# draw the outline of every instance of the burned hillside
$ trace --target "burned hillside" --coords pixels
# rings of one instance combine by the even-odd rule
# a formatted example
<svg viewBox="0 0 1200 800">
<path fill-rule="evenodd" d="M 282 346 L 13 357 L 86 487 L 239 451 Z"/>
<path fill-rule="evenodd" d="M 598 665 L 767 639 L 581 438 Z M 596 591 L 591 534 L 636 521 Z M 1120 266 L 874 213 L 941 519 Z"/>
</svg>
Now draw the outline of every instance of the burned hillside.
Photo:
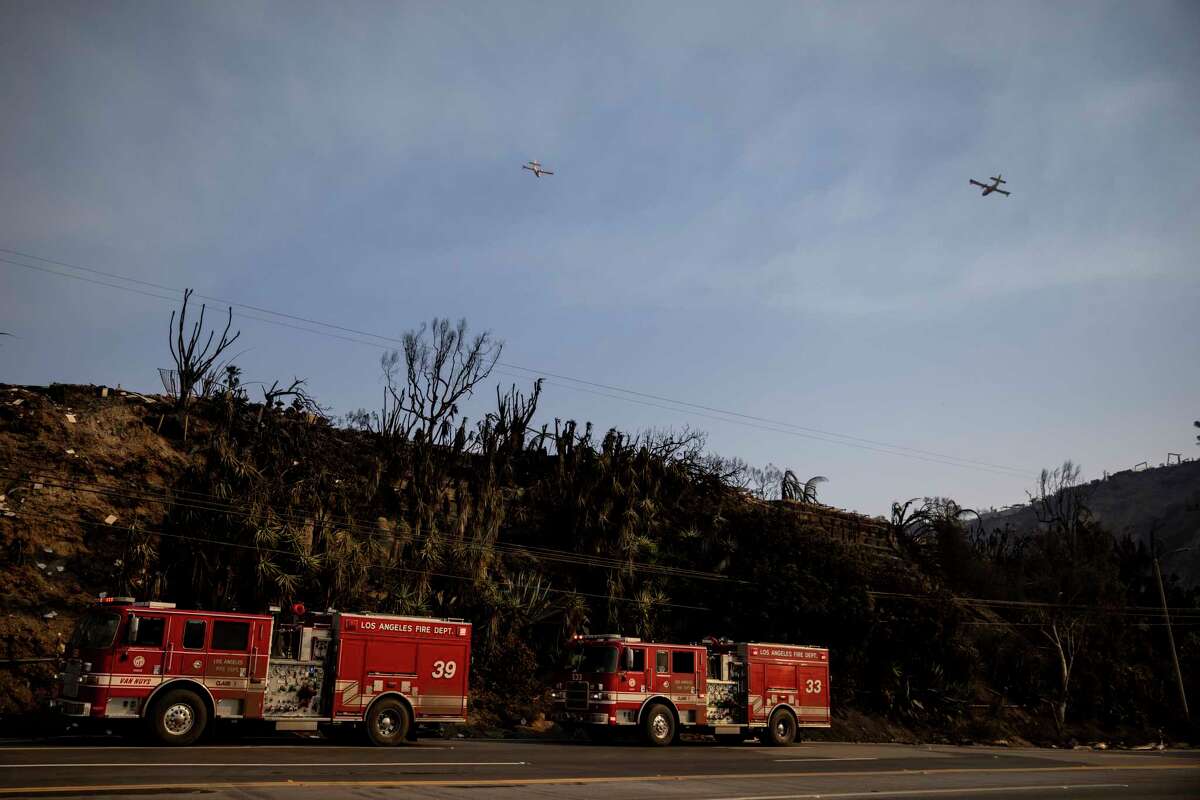
<svg viewBox="0 0 1200 800">
<path fill-rule="evenodd" d="M 262 402 L 253 402 L 236 366 L 220 359 L 240 334 L 231 332 L 232 313 L 207 333 L 203 308 L 189 327 L 187 293 L 168 340 L 176 368 L 164 372 L 165 396 L 95 386 L 2 387 L 0 410 L 1 545 L 7 554 L 3 631 L 9 651 L 0 711 L 26 711 L 44 696 L 74 618 L 98 592 L 172 601 L 183 607 L 255 611 L 300 600 L 310 607 L 464 618 L 474 622 L 473 716 L 481 726 L 512 726 L 545 710 L 544 675 L 559 662 L 563 642 L 576 633 L 617 631 L 649 639 L 696 641 L 709 635 L 829 646 L 835 719 L 860 712 L 936 736 L 1065 736 L 1074 724 L 1133 730 L 1173 722 L 1170 678 L 1150 668 L 1163 644 L 1154 624 L 1147 552 L 1104 531 L 1074 498 L 1069 469 L 1045 505 L 1050 514 L 1040 534 L 1018 540 L 976 524 L 950 499 L 899 502 L 886 522 L 817 504 L 818 476 L 805 483 L 783 472 L 778 501 L 752 494 L 746 464 L 710 454 L 699 432 L 601 433 L 570 419 L 534 426 L 543 386 L 495 388 L 495 406 L 471 427 L 458 405 L 485 384 L 504 347 L 488 333 L 469 335 L 466 323 L 436 319 L 407 334 L 381 361 L 385 390 L 381 407 L 332 421 L 301 379 L 262 387 Z M 1192 627 L 1184 634 L 1180 657 L 1194 677 L 1200 642 Z M 1197 603 L 1172 585 L 1175 605 Z"/>
<path fill-rule="evenodd" d="M 475 622 L 474 715 L 481 725 L 513 725 L 545 710 L 541 675 L 556 664 L 559 644 L 571 633 L 620 630 L 637 636 L 693 640 L 712 635 L 827 644 L 833 652 L 835 735 L 853 736 L 894 724 L 924 736 L 1052 738 L 1076 728 L 1140 730 L 1172 721 L 1170 677 L 1150 668 L 1162 632 L 1148 616 L 1077 614 L 1069 619 L 959 599 L 954 596 L 1005 598 L 1005 571 L 1032 586 L 1032 561 L 1005 550 L 938 505 L 888 523 L 808 503 L 756 500 L 736 485 L 724 462 L 705 456 L 694 441 L 606 433 L 564 421 L 552 429 L 529 429 L 537 391 L 498 393 L 496 409 L 471 433 L 454 427 L 438 440 L 387 436 L 371 426 L 340 427 L 306 408 L 252 403 L 242 393 L 220 392 L 188 405 L 186 422 L 171 398 L 97 387 L 59 385 L 0 389 L 0 461 L 5 486 L 0 540 L 7 557 L 3 623 L 12 659 L 55 658 L 79 610 L 100 591 L 171 600 L 184 606 L 258 610 L 299 599 L 313 606 L 465 617 Z M 1106 594 L 1088 600 L 1108 607 L 1143 605 L 1150 587 L 1131 564 L 1120 574 L 1114 540 L 1097 531 L 1088 574 L 1105 576 Z M 7 712 L 30 708 L 49 687 L 54 662 L 20 664 L 1 673 Z M 1051 709 L 1065 696 L 1043 631 L 1065 623 L 1086 631 L 1059 726 Z M 1197 662 L 1197 637 L 1184 629 L 1181 656 L 1187 666 Z M 1100 652 L 1120 655 L 1115 672 Z"/>
</svg>

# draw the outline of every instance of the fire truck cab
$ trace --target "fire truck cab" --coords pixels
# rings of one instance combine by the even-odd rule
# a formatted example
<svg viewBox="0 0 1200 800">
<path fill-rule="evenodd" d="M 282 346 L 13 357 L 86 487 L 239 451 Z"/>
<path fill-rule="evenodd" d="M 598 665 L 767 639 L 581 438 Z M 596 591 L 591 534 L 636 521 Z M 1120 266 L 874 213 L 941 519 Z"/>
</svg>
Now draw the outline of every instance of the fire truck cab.
<svg viewBox="0 0 1200 800">
<path fill-rule="evenodd" d="M 828 649 L 818 647 L 710 640 L 700 645 L 653 643 L 619 635 L 577 636 L 570 642 L 571 662 L 552 692 L 555 719 L 566 727 L 584 729 L 595 736 L 624 731 L 638 733 L 649 745 L 668 746 L 683 732 L 711 734 L 723 741 L 741 741 L 752 735 L 771 745 L 787 745 L 795 741 L 799 728 L 828 728 L 830 724 Z"/>
<path fill-rule="evenodd" d="M 416 738 L 416 725 L 466 721 L 471 638 L 471 624 L 456 620 L 332 612 L 309 614 L 298 604 L 290 614 L 255 614 L 177 609 L 173 603 L 135 602 L 130 598 L 102 598 L 80 621 L 71 640 L 54 707 L 70 716 L 99 720 L 140 720 L 165 745 L 194 744 L 215 719 L 260 720 L 280 730 L 315 730 L 332 726 L 360 726 L 375 745 L 394 745 Z"/>
</svg>

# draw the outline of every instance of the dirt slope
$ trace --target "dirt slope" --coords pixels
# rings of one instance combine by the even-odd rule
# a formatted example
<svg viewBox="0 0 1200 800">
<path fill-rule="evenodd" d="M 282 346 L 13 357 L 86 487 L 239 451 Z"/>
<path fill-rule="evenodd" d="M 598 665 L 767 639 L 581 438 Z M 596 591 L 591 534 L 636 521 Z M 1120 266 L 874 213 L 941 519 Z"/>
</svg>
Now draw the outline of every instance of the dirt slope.
<svg viewBox="0 0 1200 800">
<path fill-rule="evenodd" d="M 5 591 L 0 597 L 0 644 L 4 660 L 55 656 L 60 642 L 68 636 L 78 612 L 103 588 L 120 584 L 131 538 L 124 525 L 155 526 L 165 514 L 161 505 L 99 493 L 97 487 L 137 484 L 168 488 L 188 464 L 188 456 L 154 433 L 162 404 L 158 400 L 109 389 L 104 398 L 99 387 L 55 385 L 50 387 L 0 386 L 0 544 L 4 563 Z M 0 668 L 0 713 L 26 708 L 36 700 L 29 686 L 44 685 L 50 663 Z M 73 485 L 75 481 L 88 481 L 87 492 Z"/>
</svg>

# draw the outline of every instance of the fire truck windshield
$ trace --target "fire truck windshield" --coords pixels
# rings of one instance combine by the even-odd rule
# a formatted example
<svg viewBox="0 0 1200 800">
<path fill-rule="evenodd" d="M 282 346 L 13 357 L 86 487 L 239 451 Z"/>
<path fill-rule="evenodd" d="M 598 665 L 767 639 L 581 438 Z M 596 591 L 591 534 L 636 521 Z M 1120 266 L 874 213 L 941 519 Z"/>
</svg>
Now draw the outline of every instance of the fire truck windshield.
<svg viewBox="0 0 1200 800">
<path fill-rule="evenodd" d="M 610 646 L 584 646 L 572 654 L 570 667 L 572 671 L 583 673 L 615 673 L 618 665 L 618 651 L 616 647 Z"/>
<path fill-rule="evenodd" d="M 101 649 L 111 647 L 115 639 L 121 617 L 117 613 L 94 611 L 87 614 L 78 624 L 72 637 L 71 642 L 72 646 L 83 649 Z"/>
</svg>

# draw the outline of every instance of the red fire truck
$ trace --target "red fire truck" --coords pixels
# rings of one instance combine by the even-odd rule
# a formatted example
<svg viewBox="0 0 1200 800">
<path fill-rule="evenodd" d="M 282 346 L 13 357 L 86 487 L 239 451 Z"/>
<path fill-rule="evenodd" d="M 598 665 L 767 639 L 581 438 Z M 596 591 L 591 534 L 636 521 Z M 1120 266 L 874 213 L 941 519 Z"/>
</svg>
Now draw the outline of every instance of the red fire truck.
<svg viewBox="0 0 1200 800">
<path fill-rule="evenodd" d="M 663 746 L 671 744 L 681 731 L 715 734 L 719 740 L 733 742 L 756 734 L 765 744 L 784 745 L 794 742 L 799 728 L 829 728 L 830 722 L 828 649 L 817 647 L 713 640 L 697 645 L 652 643 L 618 635 L 578 636 L 571 641 L 572 660 L 569 670 L 553 688 L 554 718 L 566 726 L 580 728 L 599 736 L 624 731 L 639 733 L 648 744 Z"/>
<path fill-rule="evenodd" d="M 195 742 L 214 719 L 262 720 L 281 730 L 314 730 L 328 726 L 361 726 L 375 745 L 395 745 L 415 738 L 417 725 L 465 721 L 471 645 L 471 624 L 458 620 L 332 612 L 312 615 L 299 604 L 288 614 L 253 614 L 176 609 L 173 603 L 135 602 L 130 598 L 103 598 L 81 620 L 73 636 L 55 707 L 70 716 L 110 720 L 142 720 L 163 744 L 186 745 Z"/>
</svg>

